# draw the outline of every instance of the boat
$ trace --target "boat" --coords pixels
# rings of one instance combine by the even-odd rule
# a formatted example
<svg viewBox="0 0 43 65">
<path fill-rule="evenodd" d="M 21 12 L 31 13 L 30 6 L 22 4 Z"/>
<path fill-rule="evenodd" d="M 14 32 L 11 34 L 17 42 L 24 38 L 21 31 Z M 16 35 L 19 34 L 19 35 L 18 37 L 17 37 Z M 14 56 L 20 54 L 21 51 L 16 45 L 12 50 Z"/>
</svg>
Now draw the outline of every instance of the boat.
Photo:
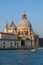
<svg viewBox="0 0 43 65">
<path fill-rule="evenodd" d="M 33 52 L 37 50 L 37 48 L 35 48 L 30 51 L 34 51 Z"/>
<path fill-rule="evenodd" d="M 37 50 L 35 49 L 30 50 L 33 51 L 33 52 Z"/>
</svg>

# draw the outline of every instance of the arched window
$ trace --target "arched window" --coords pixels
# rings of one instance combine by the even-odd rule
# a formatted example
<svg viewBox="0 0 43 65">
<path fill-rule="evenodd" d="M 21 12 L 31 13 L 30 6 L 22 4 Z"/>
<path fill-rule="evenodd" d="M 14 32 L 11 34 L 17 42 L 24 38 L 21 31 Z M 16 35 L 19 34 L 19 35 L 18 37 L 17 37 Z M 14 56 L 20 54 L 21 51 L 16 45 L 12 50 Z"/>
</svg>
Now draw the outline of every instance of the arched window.
<svg viewBox="0 0 43 65">
<path fill-rule="evenodd" d="M 15 41 L 15 45 L 16 47 L 16 43 Z"/>
<path fill-rule="evenodd" d="M 21 35 L 23 35 L 23 31 L 22 30 Z"/>
<path fill-rule="evenodd" d="M 2 43 L 5 44 L 5 42 Z"/>
<path fill-rule="evenodd" d="M 28 35 L 28 31 L 24 31 L 25 35 Z"/>
<path fill-rule="evenodd" d="M 26 36 L 26 31 L 24 31 L 24 32 Z"/>
<path fill-rule="evenodd" d="M 12 43 L 11 41 L 10 46 L 12 49 Z"/>
<path fill-rule="evenodd" d="M 20 36 L 20 31 L 18 33 Z"/>
<path fill-rule="evenodd" d="M 17 49 L 18 47 L 18 41 L 17 43 Z"/>
<path fill-rule="evenodd" d="M 27 30 L 27 34 L 28 36 L 28 32 Z"/>
<path fill-rule="evenodd" d="M 25 41 L 23 40 L 21 40 L 21 47 L 25 47 Z"/>
<path fill-rule="evenodd" d="M 5 48 L 5 42 L 3 42 L 3 48 Z"/>
</svg>

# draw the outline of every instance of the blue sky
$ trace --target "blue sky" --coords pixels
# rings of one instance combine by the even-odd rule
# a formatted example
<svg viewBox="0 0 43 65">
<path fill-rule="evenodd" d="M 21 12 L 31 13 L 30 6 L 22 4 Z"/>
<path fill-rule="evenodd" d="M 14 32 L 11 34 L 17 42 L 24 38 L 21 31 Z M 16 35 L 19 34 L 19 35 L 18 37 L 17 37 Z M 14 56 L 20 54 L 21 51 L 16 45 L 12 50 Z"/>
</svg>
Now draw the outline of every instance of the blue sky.
<svg viewBox="0 0 43 65">
<path fill-rule="evenodd" d="M 15 21 L 13 22 L 17 25 L 22 16 L 22 14 L 25 10 L 28 20 L 29 19 L 32 25 L 33 31 L 34 31 L 41 37 L 43 37 L 43 0 L 0 0 L 0 31 L 3 31 L 4 27 L 4 23 L 7 19 L 8 24 L 10 24 L 13 19 Z"/>
</svg>

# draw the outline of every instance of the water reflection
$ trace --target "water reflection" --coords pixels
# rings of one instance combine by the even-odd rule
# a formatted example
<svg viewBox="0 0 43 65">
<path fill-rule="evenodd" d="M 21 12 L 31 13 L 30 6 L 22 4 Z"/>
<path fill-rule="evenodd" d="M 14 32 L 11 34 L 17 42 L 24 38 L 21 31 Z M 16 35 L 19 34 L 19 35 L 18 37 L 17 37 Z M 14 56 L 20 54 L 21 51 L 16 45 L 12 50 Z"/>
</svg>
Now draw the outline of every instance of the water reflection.
<svg viewBox="0 0 43 65">
<path fill-rule="evenodd" d="M 43 49 L 39 50 L 38 50 L 34 52 L 33 52 L 29 50 L 0 50 L 0 65 L 41 65 L 42 64 L 43 65 Z"/>
</svg>

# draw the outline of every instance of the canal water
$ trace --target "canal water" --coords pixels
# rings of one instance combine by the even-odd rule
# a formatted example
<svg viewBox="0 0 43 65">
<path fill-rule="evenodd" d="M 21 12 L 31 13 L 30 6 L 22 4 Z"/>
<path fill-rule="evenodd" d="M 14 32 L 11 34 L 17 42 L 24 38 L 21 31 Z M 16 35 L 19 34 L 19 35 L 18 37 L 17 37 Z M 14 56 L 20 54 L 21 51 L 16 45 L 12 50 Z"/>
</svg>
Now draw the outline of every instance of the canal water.
<svg viewBox="0 0 43 65">
<path fill-rule="evenodd" d="M 0 65 L 43 65 L 43 49 L 39 49 L 35 51 L 34 52 L 30 50 L 0 50 Z"/>
</svg>

